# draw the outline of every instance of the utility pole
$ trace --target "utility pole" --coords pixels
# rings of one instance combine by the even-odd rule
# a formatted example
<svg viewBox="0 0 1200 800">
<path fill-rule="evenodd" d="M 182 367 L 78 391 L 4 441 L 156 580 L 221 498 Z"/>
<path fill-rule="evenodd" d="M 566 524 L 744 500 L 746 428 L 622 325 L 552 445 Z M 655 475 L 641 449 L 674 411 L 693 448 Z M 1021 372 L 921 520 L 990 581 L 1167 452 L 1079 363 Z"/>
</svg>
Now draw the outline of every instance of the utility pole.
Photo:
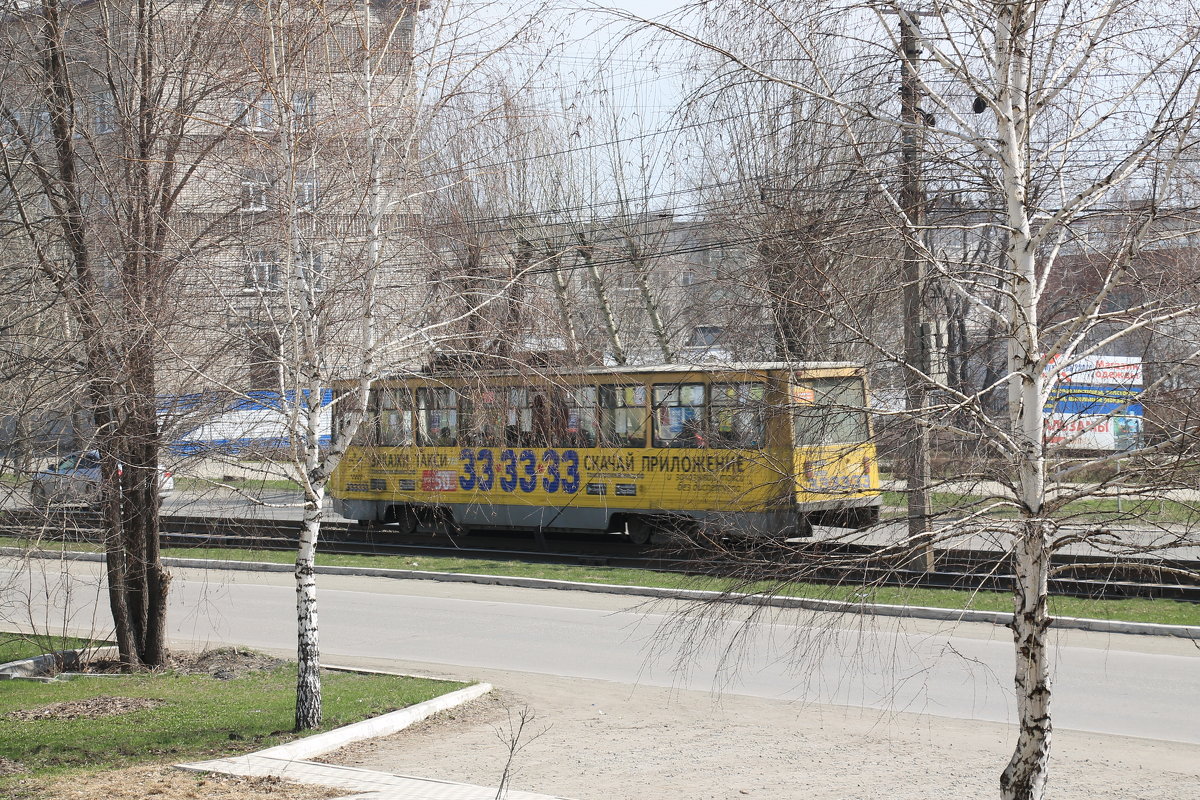
<svg viewBox="0 0 1200 800">
<path fill-rule="evenodd" d="M 900 198 L 906 222 L 902 262 L 906 404 L 909 413 L 904 451 L 907 488 L 908 539 L 921 549 L 924 570 L 928 572 L 935 570 L 935 564 L 930 521 L 930 434 L 920 417 L 927 402 L 927 388 L 923 373 L 927 373 L 930 367 L 926 334 L 928 327 L 924 311 L 926 275 L 925 251 L 921 239 L 924 235 L 926 198 L 923 181 L 923 154 L 927 114 L 920 107 L 921 85 L 919 72 L 921 49 L 918 13 L 901 11 L 899 15 L 901 58 L 902 179 Z"/>
</svg>

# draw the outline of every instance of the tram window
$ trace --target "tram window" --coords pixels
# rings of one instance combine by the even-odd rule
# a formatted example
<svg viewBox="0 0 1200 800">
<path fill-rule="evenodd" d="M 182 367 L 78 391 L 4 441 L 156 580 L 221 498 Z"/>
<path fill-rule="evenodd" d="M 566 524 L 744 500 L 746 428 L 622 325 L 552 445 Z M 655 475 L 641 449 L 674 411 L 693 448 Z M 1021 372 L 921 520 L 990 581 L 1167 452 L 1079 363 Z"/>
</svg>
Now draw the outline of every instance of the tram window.
<svg viewBox="0 0 1200 800">
<path fill-rule="evenodd" d="M 707 446 L 704 426 L 705 408 L 704 385 L 700 384 L 654 385 L 654 447 L 678 447 L 697 448 Z"/>
<path fill-rule="evenodd" d="M 514 388 L 509 390 L 509 406 L 506 413 L 505 438 L 507 445 L 515 447 L 550 447 L 562 444 L 567 438 L 568 407 L 562 391 L 552 388 Z"/>
<path fill-rule="evenodd" d="M 792 389 L 795 423 L 795 441 L 797 445 L 807 446 L 825 444 L 852 444 L 866 441 L 869 434 L 863 381 L 857 377 L 803 381 Z"/>
<path fill-rule="evenodd" d="M 597 387 L 578 387 L 567 391 L 567 403 L 566 436 L 564 443 L 572 447 L 590 448 L 596 446 L 599 440 L 600 421 L 599 408 L 599 393 Z"/>
<path fill-rule="evenodd" d="M 460 411 L 459 426 L 467 443 L 479 447 L 494 447 L 502 444 L 505 415 L 505 400 L 507 390 L 484 387 L 469 393 L 463 392 Z"/>
<path fill-rule="evenodd" d="M 403 388 L 382 388 L 377 391 L 379 438 L 379 444 L 383 446 L 411 446 L 414 441 L 413 434 L 412 405 L 410 392 Z"/>
<path fill-rule="evenodd" d="M 507 390 L 508 399 L 505 417 L 505 444 L 515 447 L 531 445 L 533 430 L 533 416 L 530 404 L 530 391 L 524 388 L 511 388 Z"/>
<path fill-rule="evenodd" d="M 537 447 L 550 447 L 558 445 L 566 440 L 568 409 L 561 390 L 551 389 L 534 393 L 531 405 L 533 420 L 533 445 Z"/>
<path fill-rule="evenodd" d="M 418 409 L 418 430 L 419 444 L 423 446 L 454 446 L 458 439 L 458 417 L 456 392 L 450 389 L 440 388 L 420 388 L 417 393 Z"/>
<path fill-rule="evenodd" d="M 613 447 L 640 448 L 645 447 L 647 413 L 646 408 L 646 388 L 642 386 L 601 386 L 599 391 L 601 428 L 601 442 L 603 446 Z"/>
<path fill-rule="evenodd" d="M 760 383 L 731 383 L 727 384 L 712 384 L 711 389 L 711 419 L 709 445 L 715 447 L 752 449 L 761 447 L 764 443 L 766 407 L 765 401 L 766 387 Z"/>
</svg>

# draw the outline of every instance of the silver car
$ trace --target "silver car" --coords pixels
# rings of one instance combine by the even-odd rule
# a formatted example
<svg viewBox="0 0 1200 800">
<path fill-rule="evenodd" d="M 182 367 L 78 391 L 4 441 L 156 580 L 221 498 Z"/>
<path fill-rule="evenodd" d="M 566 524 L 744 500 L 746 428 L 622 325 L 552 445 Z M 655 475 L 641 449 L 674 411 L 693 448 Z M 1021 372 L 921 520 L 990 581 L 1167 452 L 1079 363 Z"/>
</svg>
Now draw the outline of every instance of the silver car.
<svg viewBox="0 0 1200 800">
<path fill-rule="evenodd" d="M 101 498 L 100 454 L 95 450 L 71 453 L 52 468 L 36 473 L 32 476 L 30 488 L 30 500 L 33 507 L 44 508 L 54 505 L 85 505 L 91 507 L 99 506 Z M 160 469 L 159 488 L 160 497 L 166 497 L 174 490 L 174 480 L 172 472 Z"/>
</svg>

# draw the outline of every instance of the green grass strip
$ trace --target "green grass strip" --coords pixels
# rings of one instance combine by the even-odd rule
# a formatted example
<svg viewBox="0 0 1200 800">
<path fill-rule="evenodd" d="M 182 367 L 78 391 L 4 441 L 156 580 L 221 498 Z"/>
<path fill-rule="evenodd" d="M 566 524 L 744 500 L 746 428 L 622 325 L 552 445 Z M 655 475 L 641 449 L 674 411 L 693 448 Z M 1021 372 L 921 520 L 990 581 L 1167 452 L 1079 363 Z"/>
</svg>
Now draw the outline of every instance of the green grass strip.
<svg viewBox="0 0 1200 800">
<path fill-rule="evenodd" d="M 317 559 L 320 565 L 523 577 L 597 584 L 717 591 L 724 591 L 736 587 L 732 580 L 634 569 L 448 557 L 379 555 L 373 556 L 320 553 Z M 976 592 L 895 587 L 866 587 L 854 584 L 832 585 L 823 584 L 759 582 L 742 587 L 740 591 L 776 593 L 783 596 L 885 604 L 1012 612 L 1012 599 L 1010 593 L 991 591 Z M 1051 613 L 1062 616 L 1182 625 L 1200 625 L 1200 605 L 1176 601 L 1147 599 L 1097 600 L 1057 596 L 1051 598 Z M 184 558 L 292 563 L 295 557 L 287 551 L 234 550 L 171 548 L 163 553 Z"/>
<path fill-rule="evenodd" d="M 1058 509 L 1055 513 L 1060 520 L 1080 524 L 1118 524 L 1136 522 L 1144 524 L 1194 524 L 1200 520 L 1200 505 L 1172 500 L 1147 498 L 1134 495 L 1126 498 L 1096 498 L 1076 500 Z M 993 505 L 998 499 L 981 495 L 940 492 L 931 492 L 930 497 L 931 509 L 935 515 L 953 517 L 977 512 L 985 505 Z M 899 518 L 905 515 L 907 495 L 900 492 L 882 492 L 886 518 Z M 1015 507 L 1000 507 L 989 510 L 988 517 L 998 519 L 1015 519 L 1018 515 Z"/>
<path fill-rule="evenodd" d="M 192 494 L 202 497 L 208 492 L 223 488 L 242 490 L 252 494 L 256 492 L 267 490 L 278 491 L 301 491 L 300 485 L 294 481 L 287 479 L 276 479 L 236 478 L 229 480 L 208 479 L 185 477 L 176 477 L 175 484 L 176 492 Z"/>
<path fill-rule="evenodd" d="M 320 565 L 536 578 L 598 584 L 720 591 L 735 587 L 733 580 L 621 568 L 450 557 L 378 555 L 317 554 Z M 979 592 L 895 587 L 865 587 L 860 584 L 827 585 L 823 584 L 763 582 L 745 586 L 742 591 L 775 593 L 784 596 L 843 601 L 1008 612 L 1013 611 L 1010 593 L 984 590 Z M 1054 595 L 1050 601 L 1051 613 L 1060 616 L 1178 625 L 1200 625 L 1200 604 L 1158 599 L 1093 600 Z M 164 548 L 163 555 L 184 558 L 293 564 L 294 554 L 289 551 L 199 548 Z M 97 549 L 90 546 L 69 545 L 71 549 Z M 47 548 L 62 547 L 57 543 L 46 543 Z"/>
</svg>

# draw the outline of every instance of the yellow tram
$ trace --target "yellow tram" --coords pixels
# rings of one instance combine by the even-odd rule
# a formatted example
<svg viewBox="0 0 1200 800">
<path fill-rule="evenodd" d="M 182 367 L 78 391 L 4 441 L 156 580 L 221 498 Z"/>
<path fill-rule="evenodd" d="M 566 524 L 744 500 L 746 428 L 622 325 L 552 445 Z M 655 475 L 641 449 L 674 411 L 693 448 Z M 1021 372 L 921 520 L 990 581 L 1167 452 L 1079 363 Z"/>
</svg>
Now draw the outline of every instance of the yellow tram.
<svg viewBox="0 0 1200 800">
<path fill-rule="evenodd" d="M 494 371 L 468 375 L 431 373 L 376 382 L 364 425 L 330 482 L 336 510 L 352 520 L 396 524 L 409 531 L 419 524 L 462 530 L 503 528 L 626 533 L 636 543 L 647 542 L 655 532 L 700 526 L 716 534 L 779 537 L 810 535 L 813 522 L 861 528 L 879 519 L 879 476 L 866 401 L 865 371 L 859 366 L 839 363 L 767 363 L 714 366 L 660 365 L 532 372 Z"/>
</svg>

